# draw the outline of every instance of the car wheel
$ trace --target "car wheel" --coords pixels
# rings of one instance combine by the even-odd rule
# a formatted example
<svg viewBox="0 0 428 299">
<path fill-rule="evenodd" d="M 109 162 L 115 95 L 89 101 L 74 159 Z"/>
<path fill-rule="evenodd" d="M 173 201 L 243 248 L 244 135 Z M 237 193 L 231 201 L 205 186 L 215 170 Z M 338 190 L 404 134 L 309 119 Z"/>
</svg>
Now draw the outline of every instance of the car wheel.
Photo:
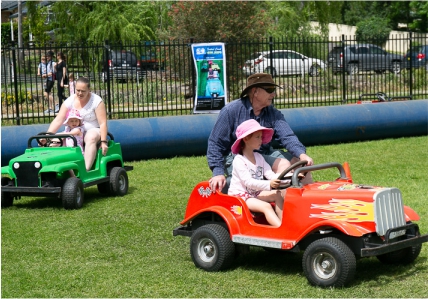
<svg viewBox="0 0 428 299">
<path fill-rule="evenodd" d="M 311 76 L 319 76 L 321 72 L 321 67 L 318 65 L 313 65 L 310 67 L 309 74 Z"/>
<path fill-rule="evenodd" d="M 14 198 L 11 193 L 1 191 L 1 207 L 4 208 L 12 206 Z M 2 177 L 1 180 L 1 186 L 5 186 L 9 185 L 9 182 L 13 182 L 10 178 L 4 177 Z"/>
<path fill-rule="evenodd" d="M 78 209 L 83 206 L 84 194 L 84 190 L 82 181 L 76 177 L 69 177 L 65 182 L 62 188 L 62 194 L 61 194 L 63 206 L 66 210 L 73 209 Z"/>
<path fill-rule="evenodd" d="M 358 64 L 354 63 L 350 63 L 349 65 L 348 63 L 348 70 L 347 68 L 348 75 L 357 75 L 359 73 L 359 69 Z"/>
<path fill-rule="evenodd" d="M 329 237 L 327 238 L 319 239 L 310 244 L 305 251 L 302 263 L 304 272 L 309 282 L 313 285 L 324 287 L 337 286 L 342 286 L 352 280 L 354 276 L 356 268 L 356 260 L 355 256 L 349 247 L 342 241 L 336 238 Z"/>
<path fill-rule="evenodd" d="M 401 72 L 401 63 L 399 62 L 392 62 L 391 65 L 391 72 L 395 74 L 400 74 Z"/>
<path fill-rule="evenodd" d="M 381 262 L 385 264 L 399 264 L 404 265 L 411 264 L 418 257 L 420 253 L 422 248 L 422 244 L 418 244 L 418 245 L 413 246 L 392 252 L 381 255 L 376 256 L 380 262 Z M 416 234 L 418 237 L 420 234 L 418 231 Z"/>
<path fill-rule="evenodd" d="M 121 167 L 113 167 L 110 173 L 110 185 L 111 191 L 113 195 L 122 196 L 126 195 L 128 191 L 129 184 L 128 183 L 128 178 L 127 173 L 125 169 Z"/>
<path fill-rule="evenodd" d="M 218 224 L 208 224 L 197 229 L 192 235 L 190 242 L 190 249 L 191 257 L 196 267 L 203 269 L 210 272 L 225 269 L 230 266 L 234 259 L 235 255 L 235 245 L 231 240 L 228 231 L 222 226 Z"/>
</svg>

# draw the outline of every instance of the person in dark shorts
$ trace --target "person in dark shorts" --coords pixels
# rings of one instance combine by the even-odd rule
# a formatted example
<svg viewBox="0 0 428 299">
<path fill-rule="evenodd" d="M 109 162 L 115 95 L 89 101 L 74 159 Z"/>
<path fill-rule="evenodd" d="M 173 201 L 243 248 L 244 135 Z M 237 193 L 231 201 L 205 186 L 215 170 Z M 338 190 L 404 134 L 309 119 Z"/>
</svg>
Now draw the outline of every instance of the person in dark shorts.
<svg viewBox="0 0 428 299">
<path fill-rule="evenodd" d="M 45 96 L 48 100 L 49 105 L 47 110 L 43 112 L 47 114 L 50 113 L 54 113 L 54 103 L 52 91 L 54 84 L 53 75 L 55 72 L 55 62 L 52 61 L 53 53 L 54 52 L 50 51 L 46 54 L 47 63 L 46 61 L 46 73 L 45 77 L 46 81 L 45 92 Z"/>
<path fill-rule="evenodd" d="M 64 86 L 67 82 L 66 81 L 66 76 L 67 72 L 66 65 L 65 56 L 62 52 L 58 52 L 57 55 L 57 62 L 55 65 L 56 79 L 57 83 L 58 105 L 55 106 L 55 113 L 59 112 L 59 108 L 62 104 L 63 100 L 65 100 L 64 90 Z"/>
</svg>

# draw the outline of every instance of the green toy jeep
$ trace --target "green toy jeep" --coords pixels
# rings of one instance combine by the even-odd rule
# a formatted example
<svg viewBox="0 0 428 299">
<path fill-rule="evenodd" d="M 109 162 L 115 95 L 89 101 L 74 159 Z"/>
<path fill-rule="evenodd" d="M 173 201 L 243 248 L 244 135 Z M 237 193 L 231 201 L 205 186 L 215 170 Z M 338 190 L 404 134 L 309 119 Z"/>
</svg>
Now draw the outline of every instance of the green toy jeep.
<svg viewBox="0 0 428 299">
<path fill-rule="evenodd" d="M 124 196 L 128 191 L 128 178 L 127 171 L 133 170 L 133 166 L 124 166 L 120 143 L 115 143 L 113 135 L 109 132 L 108 150 L 106 157 L 102 155 L 101 149 L 98 150 L 97 155 L 91 170 L 86 171 L 84 157 L 73 135 L 65 134 L 54 135 L 44 132 L 29 138 L 27 148 L 23 154 L 15 158 L 11 159 L 8 166 L 1 167 L 1 208 L 12 206 L 14 199 L 18 199 L 22 196 L 48 196 L 61 198 L 64 209 L 78 209 L 82 207 L 84 198 L 84 188 L 96 185 L 100 194 Z M 71 137 L 74 141 L 74 147 L 64 147 L 61 142 L 60 147 L 51 147 L 55 139 Z M 32 147 L 37 142 L 39 146 Z"/>
</svg>

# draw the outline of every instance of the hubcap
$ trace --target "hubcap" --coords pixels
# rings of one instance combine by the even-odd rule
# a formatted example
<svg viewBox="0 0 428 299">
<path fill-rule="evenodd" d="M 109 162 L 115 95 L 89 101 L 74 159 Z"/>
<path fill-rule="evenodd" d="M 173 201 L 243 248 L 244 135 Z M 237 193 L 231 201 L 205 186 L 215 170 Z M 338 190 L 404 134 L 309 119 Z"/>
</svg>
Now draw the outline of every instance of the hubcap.
<svg viewBox="0 0 428 299">
<path fill-rule="evenodd" d="M 214 244 L 211 240 L 207 238 L 204 238 L 200 240 L 198 246 L 198 254 L 201 259 L 205 262 L 209 262 L 213 260 L 215 258 L 216 252 L 216 248 Z"/>
<path fill-rule="evenodd" d="M 124 190 L 126 185 L 125 182 L 126 181 L 124 176 L 122 174 L 119 178 L 118 183 L 119 181 L 119 188 L 120 190 Z"/>
<path fill-rule="evenodd" d="M 81 195 L 82 195 L 81 193 L 81 189 L 79 188 L 77 188 L 76 197 L 76 203 L 79 204 L 80 204 L 81 200 L 82 200 Z"/>
<path fill-rule="evenodd" d="M 328 279 L 334 276 L 337 270 L 335 258 L 330 254 L 326 252 L 321 252 L 323 253 L 318 253 L 313 259 L 313 261 L 312 266 L 315 274 L 319 277 L 323 279 Z"/>
</svg>

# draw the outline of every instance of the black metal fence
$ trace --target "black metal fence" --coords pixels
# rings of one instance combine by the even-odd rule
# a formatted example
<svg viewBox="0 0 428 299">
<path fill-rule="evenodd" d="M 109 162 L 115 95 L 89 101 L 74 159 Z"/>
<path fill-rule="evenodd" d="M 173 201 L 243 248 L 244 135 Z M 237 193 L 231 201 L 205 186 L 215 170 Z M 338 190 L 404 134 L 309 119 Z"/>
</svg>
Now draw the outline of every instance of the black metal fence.
<svg viewBox="0 0 428 299">
<path fill-rule="evenodd" d="M 68 71 L 74 73 L 75 78 L 85 76 L 91 79 L 91 90 L 102 97 L 106 103 L 109 119 L 116 119 L 193 114 L 196 79 L 194 66 L 190 47 L 192 43 L 208 41 L 192 40 L 182 41 L 142 42 L 115 44 L 106 42 L 98 44 L 84 43 L 51 44 L 45 47 L 31 47 L 19 48 L 15 46 L 1 47 L 1 116 L 3 125 L 15 125 L 39 123 L 49 123 L 55 117 L 54 113 L 46 114 L 47 102 L 43 94 L 44 80 L 36 75 L 41 56 L 49 51 L 65 53 Z M 328 62 L 328 54 L 334 47 L 358 43 L 352 38 L 343 36 L 333 40 L 309 39 L 278 39 L 270 38 L 261 40 L 225 41 L 226 57 L 226 73 L 228 102 L 238 97 L 247 82 L 249 59 L 254 57 L 254 53 L 265 51 L 271 54 L 276 50 L 291 50 L 312 58 L 321 59 L 324 64 L 316 75 L 303 71 L 296 75 L 276 75 L 275 82 L 284 88 L 279 90 L 275 99 L 275 105 L 279 108 L 290 108 L 347 104 L 372 97 L 380 91 L 397 100 L 428 98 L 428 80 L 426 67 L 406 69 L 405 53 L 417 45 L 428 45 L 428 37 L 416 38 L 406 33 L 389 40 L 389 52 L 399 54 L 402 59 L 400 63 L 402 69 L 398 72 L 380 71 L 361 71 L 357 74 L 348 74 L 344 70 L 337 72 Z M 109 76 L 105 71 L 109 69 L 108 50 L 131 50 L 139 61 L 139 77 L 131 76 L 119 79 Z M 55 102 L 58 101 L 55 83 L 53 93 Z M 378 44 L 374 39 L 363 43 Z M 64 95 L 69 96 L 67 88 Z M 269 72 L 273 70 L 266 69 L 262 71 Z"/>
</svg>

